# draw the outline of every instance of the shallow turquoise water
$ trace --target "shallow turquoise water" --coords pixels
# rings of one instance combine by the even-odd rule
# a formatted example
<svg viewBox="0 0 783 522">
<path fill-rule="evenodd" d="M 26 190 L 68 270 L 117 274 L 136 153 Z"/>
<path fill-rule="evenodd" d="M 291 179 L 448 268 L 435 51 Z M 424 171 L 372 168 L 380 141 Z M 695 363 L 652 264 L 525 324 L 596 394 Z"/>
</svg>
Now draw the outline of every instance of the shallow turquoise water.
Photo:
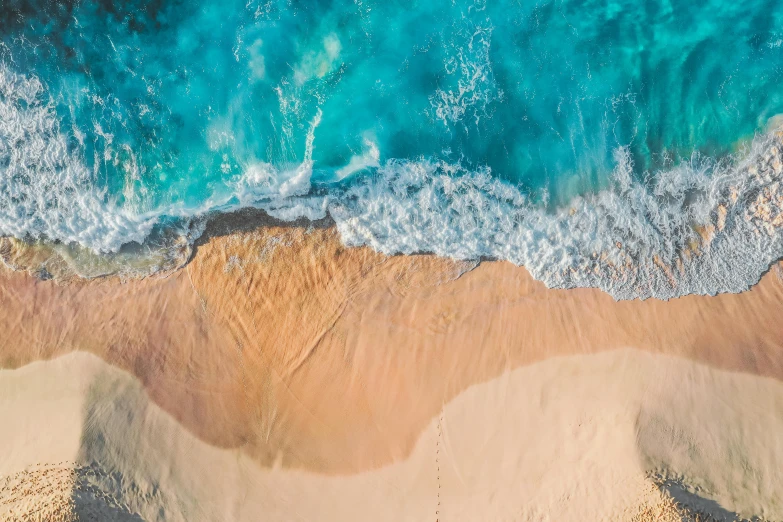
<svg viewBox="0 0 783 522">
<path fill-rule="evenodd" d="M 203 2 L 7 2 L 2 32 L 19 72 L 38 75 L 56 101 L 60 118 L 83 131 L 88 163 L 95 148 L 104 154 L 107 144 L 94 129 L 113 135 L 110 161 L 103 161 L 99 181 L 120 197 L 129 177 L 123 166 L 134 161 L 143 171 L 135 182 L 146 207 L 180 199 L 193 206 L 223 188 L 224 181 L 240 175 L 248 164 L 260 160 L 276 164 L 299 163 L 303 158 L 306 133 L 319 108 L 323 115 L 315 134 L 313 157 L 316 179 L 330 180 L 372 141 L 383 158 L 436 158 L 492 168 L 492 174 L 531 189 L 547 187 L 556 195 L 563 191 L 595 187 L 612 171 L 612 152 L 619 146 L 630 145 L 639 171 L 697 150 L 713 155 L 729 152 L 734 142 L 759 130 L 770 116 L 783 111 L 783 5 L 778 2 L 675 1 L 621 2 L 464 1 L 446 2 L 309 1 L 252 2 L 223 0 Z"/>
<path fill-rule="evenodd" d="M 438 165 L 431 174 L 487 176 L 520 193 L 515 208 L 544 200 L 552 210 L 577 195 L 607 189 L 616 175 L 618 150 L 623 153 L 635 182 L 654 190 L 650 179 L 699 155 L 705 162 L 731 154 L 738 142 L 762 131 L 768 119 L 783 110 L 783 4 L 775 1 L 511 1 L 244 0 L 67 2 L 0 0 L 0 50 L 6 81 L 2 97 L 7 127 L 0 135 L 5 197 L 0 232 L 78 242 L 99 250 L 114 250 L 126 240 L 141 241 L 156 222 L 206 211 L 269 202 L 286 217 L 328 212 L 345 216 L 346 202 L 369 197 L 357 191 L 395 165 Z M 361 241 L 389 251 L 414 251 L 415 245 L 396 248 L 377 230 Z M 396 200 L 421 196 L 427 182 L 390 188 Z M 285 203 L 291 198 L 340 194 L 325 202 Z M 466 249 L 464 254 L 513 258 L 494 249 Z M 453 242 L 473 233 L 455 220 Z M 438 245 L 423 242 L 418 249 L 442 252 Z M 83 192 L 91 195 L 76 205 L 68 200 Z M 477 218 L 490 236 L 497 226 Z M 108 229 L 99 215 L 112 214 Z"/>
</svg>

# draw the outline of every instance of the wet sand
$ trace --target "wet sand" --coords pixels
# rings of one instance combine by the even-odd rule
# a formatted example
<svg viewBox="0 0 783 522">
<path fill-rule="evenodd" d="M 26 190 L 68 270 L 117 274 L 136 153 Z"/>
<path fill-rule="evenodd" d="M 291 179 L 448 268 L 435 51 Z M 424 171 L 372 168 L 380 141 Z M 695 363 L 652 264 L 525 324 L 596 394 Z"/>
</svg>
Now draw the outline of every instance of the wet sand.
<svg viewBox="0 0 783 522">
<path fill-rule="evenodd" d="M 676 389 L 695 390 L 694 396 L 724 396 L 731 412 L 746 412 L 754 400 L 736 398 L 724 388 L 746 394 L 742 379 L 774 388 L 783 380 L 783 290 L 777 265 L 749 292 L 711 297 L 690 296 L 666 302 L 653 300 L 617 302 L 597 289 L 549 290 L 522 269 L 504 262 L 462 263 L 427 255 L 387 257 L 366 248 L 343 248 L 333 227 L 264 227 L 208 239 L 184 268 L 161 277 L 123 282 L 118 279 L 43 281 L 25 272 L 0 269 L 0 366 L 10 369 L 85 351 L 138 384 L 159 414 L 175 423 L 165 435 L 175 441 L 187 436 L 210 450 L 227 452 L 253 473 L 283 473 L 333 480 L 333 488 L 354 480 L 356 495 L 334 497 L 335 506 L 369 495 L 355 478 L 415 464 L 424 441 L 437 435 L 439 414 L 482 386 L 495 390 L 450 424 L 452 433 L 507 432 L 507 440 L 528 435 L 530 445 L 495 460 L 474 483 L 457 478 L 457 485 L 497 494 L 497 519 L 546 520 L 546 512 L 562 514 L 550 520 L 582 520 L 572 506 L 605 505 L 609 511 L 592 513 L 600 519 L 660 504 L 638 496 L 655 482 L 650 475 L 661 466 L 661 481 L 677 476 L 687 487 L 711 470 L 723 475 L 710 478 L 711 490 L 686 498 L 702 507 L 783 518 L 781 507 L 768 505 L 783 486 L 777 474 L 756 488 L 736 474 L 739 466 L 720 460 L 732 451 L 716 451 L 702 467 L 673 458 L 667 449 L 646 464 L 637 420 L 661 403 L 658 420 L 678 404 Z M 508 380 L 531 383 L 541 365 L 551 364 L 552 378 L 566 384 L 569 376 L 628 347 L 634 349 L 633 379 L 616 384 L 613 397 L 632 397 L 615 430 L 602 411 L 584 414 L 603 428 L 580 447 L 579 430 L 561 433 L 562 423 L 549 417 L 559 411 L 577 415 L 578 396 L 565 394 L 558 408 L 541 401 L 546 394 L 546 382 L 515 392 L 516 401 L 497 401 L 493 393 L 509 388 Z M 626 452 L 611 461 L 630 464 L 608 473 L 635 493 L 623 493 L 590 475 L 604 469 L 575 461 L 550 477 L 555 501 L 531 492 L 537 500 L 519 504 L 519 494 L 542 487 L 540 481 L 525 482 L 515 495 L 503 496 L 497 480 L 512 488 L 531 467 L 548 465 L 556 454 L 531 460 L 548 436 L 584 453 L 597 455 L 608 449 Z M 747 424 L 761 416 L 771 430 L 783 419 L 783 403 L 771 402 L 767 413 L 756 411 L 727 420 L 726 445 L 737 429 L 746 434 L 742 443 L 757 461 L 783 462 L 781 447 L 748 442 L 764 440 L 764 428 Z M 700 401 L 685 399 L 671 429 L 681 429 L 693 419 L 711 420 Z M 497 425 L 513 404 L 528 416 L 541 415 L 535 430 Z M 433 492 L 423 487 L 420 502 L 409 499 L 411 519 L 433 519 L 435 510 L 421 511 Z M 393 484 L 397 495 L 418 497 L 410 469 Z M 80 451 L 61 450 L 77 463 L 101 453 L 84 453 L 83 416 L 74 421 L 81 440 Z M 295 497 L 303 486 L 297 483 L 262 494 L 261 498 Z M 606 383 L 622 375 L 624 366 L 607 362 L 598 373 Z M 492 513 L 480 495 L 474 504 L 461 506 L 455 513 Z M 659 381 L 669 387 L 666 403 L 644 391 Z M 17 462 L 0 467 L 0 476 L 25 469 L 35 462 Z M 477 446 L 466 443 L 453 454 L 458 461 L 468 459 Z M 22 250 L 9 254 L 19 266 L 32 259 Z M 717 386 L 715 371 L 733 383 Z M 519 508 L 518 516 L 502 511 L 513 504 Z M 587 387 L 600 395 L 601 379 Z M 661 370 L 663 359 L 680 370 Z M 281 503 L 278 520 L 293 504 Z M 585 480 L 563 480 L 572 472 Z M 711 498 L 718 506 L 704 505 L 701 498 Z M 121 465 L 132 467 L 135 461 L 128 456 Z M 697 440 L 698 429 L 682 440 Z M 740 500 L 726 493 L 743 490 Z M 557 364 L 561 357 L 580 363 Z M 52 456 L 35 461 L 52 465 Z M 625 441 L 619 450 L 610 442 Z"/>
</svg>

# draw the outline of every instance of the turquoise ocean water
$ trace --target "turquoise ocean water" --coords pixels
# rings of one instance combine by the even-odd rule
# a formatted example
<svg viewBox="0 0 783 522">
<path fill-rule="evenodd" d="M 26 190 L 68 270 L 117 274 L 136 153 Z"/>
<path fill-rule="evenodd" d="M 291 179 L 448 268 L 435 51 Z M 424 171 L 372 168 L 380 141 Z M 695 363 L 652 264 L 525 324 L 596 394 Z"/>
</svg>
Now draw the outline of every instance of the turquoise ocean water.
<svg viewBox="0 0 783 522">
<path fill-rule="evenodd" d="M 746 214 L 759 191 L 776 189 L 779 176 L 753 177 L 746 172 L 771 146 L 766 122 L 783 111 L 783 3 L 763 0 L 723 1 L 450 0 L 446 1 L 313 0 L 97 1 L 0 0 L 0 234 L 70 243 L 108 254 L 131 242 L 142 243 L 165 227 L 185 230 L 203 214 L 255 205 L 282 219 L 333 217 L 346 244 L 366 244 L 386 253 L 432 252 L 464 259 L 492 257 L 523 264 L 550 286 L 598 286 L 621 298 L 737 291 L 752 283 L 783 251 L 777 231 L 760 240 Z M 714 224 L 722 212 L 721 224 L 710 245 L 693 257 L 691 250 L 700 226 Z"/>
</svg>

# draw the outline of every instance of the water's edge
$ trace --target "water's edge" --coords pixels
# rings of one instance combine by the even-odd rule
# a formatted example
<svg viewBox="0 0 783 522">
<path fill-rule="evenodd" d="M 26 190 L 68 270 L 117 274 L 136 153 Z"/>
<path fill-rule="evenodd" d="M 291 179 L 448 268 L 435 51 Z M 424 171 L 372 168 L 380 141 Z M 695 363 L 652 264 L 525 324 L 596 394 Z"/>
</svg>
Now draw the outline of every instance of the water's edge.
<svg viewBox="0 0 783 522">
<path fill-rule="evenodd" d="M 524 267 L 550 288 L 598 287 L 617 299 L 651 298 L 669 299 L 688 294 L 738 293 L 752 287 L 783 255 L 783 130 L 774 130 L 753 140 L 743 155 L 730 162 L 695 161 L 658 175 L 650 186 L 632 180 L 629 161 L 619 152 L 613 188 L 572 199 L 571 204 L 552 213 L 526 202 L 515 188 L 458 167 L 421 161 L 390 161 L 344 190 L 327 194 L 311 188 L 305 195 L 274 199 L 274 204 L 263 198 L 239 209 L 207 212 L 152 233 L 142 244 L 130 243 L 113 253 L 98 253 L 77 243 L 0 238 L 0 258 L 12 269 L 28 271 L 43 279 L 95 278 L 114 275 L 129 279 L 168 274 L 186 265 L 199 247 L 212 237 L 245 232 L 266 226 L 335 227 L 347 246 L 368 246 L 385 254 L 432 254 L 466 260 L 507 260 Z M 323 217 L 304 212 L 289 214 L 288 210 L 303 205 L 324 208 Z M 402 186 L 407 197 L 395 198 Z"/>
<path fill-rule="evenodd" d="M 567 205 L 551 210 L 518 187 L 483 169 L 426 158 L 381 160 L 378 149 L 370 147 L 355 163 L 361 166 L 356 174 L 336 184 L 313 181 L 315 132 L 321 120 L 320 109 L 309 125 L 302 162 L 286 168 L 258 161 L 229 184 L 231 193 L 212 196 L 195 208 L 177 204 L 151 209 L 132 203 L 115 201 L 94 183 L 95 173 L 90 171 L 54 112 L 53 103 L 38 78 L 19 75 L 0 64 L 0 235 L 7 236 L 0 245 L 0 256 L 10 268 L 24 267 L 43 278 L 120 276 L 137 278 L 178 269 L 191 258 L 194 246 L 211 222 L 225 231 L 246 229 L 247 207 L 262 211 L 259 223 L 333 223 L 346 246 L 367 246 L 387 255 L 426 253 L 462 260 L 498 259 L 522 266 L 550 288 L 596 287 L 619 299 L 673 298 L 684 295 L 743 291 L 755 284 L 770 265 L 783 256 L 783 130 L 779 116 L 771 119 L 768 131 L 743 144 L 740 151 L 722 160 L 696 155 L 639 179 L 630 150 L 622 146 L 614 151 L 614 168 L 607 188 L 573 198 Z"/>
</svg>

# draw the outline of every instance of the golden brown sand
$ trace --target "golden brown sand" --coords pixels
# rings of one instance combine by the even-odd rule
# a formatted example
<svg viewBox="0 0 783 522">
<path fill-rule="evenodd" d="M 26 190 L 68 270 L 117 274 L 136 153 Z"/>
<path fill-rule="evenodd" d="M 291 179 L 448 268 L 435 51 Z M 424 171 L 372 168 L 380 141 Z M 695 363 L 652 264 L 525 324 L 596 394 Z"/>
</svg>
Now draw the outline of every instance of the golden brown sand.
<svg viewBox="0 0 783 522">
<path fill-rule="evenodd" d="M 156 439 L 194 437 L 189 446 L 229 453 L 228 460 L 240 462 L 258 485 L 272 479 L 276 486 L 260 486 L 282 520 L 292 520 L 334 497 L 333 520 L 348 520 L 358 513 L 380 520 L 435 519 L 437 487 L 415 491 L 425 461 L 437 468 L 434 451 L 421 445 L 437 445 L 444 409 L 456 408 L 448 430 L 466 439 L 452 459 L 475 471 L 472 480 L 453 466 L 456 482 L 448 487 L 452 499 L 477 497 L 451 513 L 454 520 L 589 520 L 573 506 L 598 505 L 591 516 L 631 520 L 668 502 L 649 478 L 675 492 L 700 486 L 681 498 L 705 511 L 783 518 L 783 508 L 773 500 L 782 496 L 783 447 L 761 434 L 783 422 L 783 400 L 776 402 L 783 373 L 783 286 L 776 266 L 749 292 L 711 297 L 689 296 L 671 301 L 617 302 L 599 290 L 550 290 L 532 279 L 525 270 L 503 262 L 465 263 L 429 256 L 387 257 L 365 248 L 345 249 L 332 228 L 265 228 L 212 238 L 200 246 L 186 267 L 167 275 L 122 283 L 119 279 L 43 281 L 23 272 L 0 269 L 0 368 L 17 368 L 77 351 L 90 353 L 130 376 L 115 378 L 128 388 L 137 378 L 143 389 L 123 412 L 130 417 L 146 415 L 173 423 Z M 100 466 L 134 466 L 134 459 L 85 452 L 84 414 L 68 425 L 79 435 L 63 435 L 56 457 L 80 462 L 104 455 Z M 687 432 L 682 441 L 701 441 L 700 427 L 715 418 L 728 424 L 712 426 L 725 436 L 707 437 L 690 452 L 677 449 L 677 436 L 662 450 L 655 441 L 664 440 L 661 426 Z M 364 511 L 358 499 L 372 498 L 360 479 L 399 500 L 386 505 L 388 513 Z M 35 267 L 35 256 L 17 243 L 7 242 L 3 256 L 17 266 Z M 506 450 L 482 471 L 473 456 L 498 436 Z M 103 403 L 87 393 L 95 378 L 84 378 L 71 394 L 84 410 Z M 54 464 L 53 455 L 0 465 L 0 477 L 38 463 Z M 560 429 L 581 417 L 601 428 L 588 434 Z M 549 455 L 534 459 L 546 441 L 561 445 Z M 503 424 L 504 412 L 519 407 L 512 415 L 525 427 Z M 516 382 L 513 403 L 495 396 L 508 390 Z M 714 397 L 721 397 L 728 409 L 716 417 Z M 183 479 L 182 489 L 200 491 L 193 478 Z M 583 384 L 581 394 L 569 389 L 569 376 Z M 242 483 L 242 472 L 226 472 L 226 480 Z M 341 501 L 360 506 L 349 513 L 336 508 Z M 616 363 L 629 359 L 620 349 L 634 348 L 633 363 Z M 713 448 L 706 457 L 693 457 L 702 446 Z M 531 446 L 508 450 L 515 438 Z M 294 499 L 307 489 L 308 507 Z M 137 427 L 133 430 L 149 438 L 155 430 Z M 613 392 L 601 392 L 603 383 L 615 382 Z M 522 479 L 538 467 L 542 470 L 536 479 Z M 503 511 L 515 502 L 521 506 L 516 514 Z M 71 364 L 79 376 L 85 361 Z M 208 515 L 185 520 L 221 520 Z M 396 508 L 412 516 L 393 517 Z M 598 363 L 594 375 L 583 372 Z M 525 423 L 537 417 L 535 430 Z"/>
</svg>

